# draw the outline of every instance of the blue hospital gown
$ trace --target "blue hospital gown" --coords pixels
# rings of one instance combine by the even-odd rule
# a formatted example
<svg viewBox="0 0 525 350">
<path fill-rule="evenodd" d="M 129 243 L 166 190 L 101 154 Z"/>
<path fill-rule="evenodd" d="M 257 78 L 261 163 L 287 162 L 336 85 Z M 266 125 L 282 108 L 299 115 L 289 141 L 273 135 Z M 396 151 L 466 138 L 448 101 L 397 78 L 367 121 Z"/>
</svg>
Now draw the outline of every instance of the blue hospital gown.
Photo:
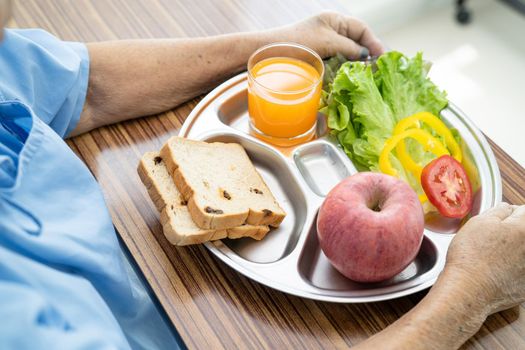
<svg viewBox="0 0 525 350">
<path fill-rule="evenodd" d="M 70 150 L 63 140 L 74 128 L 80 116 L 86 96 L 89 67 L 89 58 L 85 44 L 63 42 L 41 30 L 6 30 L 4 39 L 0 47 L 0 349 L 76 349 L 177 348 L 177 343 L 138 280 L 124 260 L 110 217 L 98 184 L 81 160 Z"/>
</svg>

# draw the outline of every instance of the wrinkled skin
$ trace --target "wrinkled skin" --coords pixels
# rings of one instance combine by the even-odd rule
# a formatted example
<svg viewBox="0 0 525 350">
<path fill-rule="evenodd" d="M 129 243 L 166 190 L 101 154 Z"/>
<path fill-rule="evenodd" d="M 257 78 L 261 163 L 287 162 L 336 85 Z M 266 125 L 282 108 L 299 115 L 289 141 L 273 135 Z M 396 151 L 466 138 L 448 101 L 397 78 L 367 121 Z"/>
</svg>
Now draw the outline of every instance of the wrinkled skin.
<svg viewBox="0 0 525 350">
<path fill-rule="evenodd" d="M 355 347 L 361 349 L 453 349 L 458 348 L 479 330 L 488 315 L 514 306 L 525 301 L 525 206 L 515 206 L 503 203 L 496 207 L 469 220 L 455 236 L 449 248 L 445 267 L 435 284 L 425 298 L 409 312 L 387 328 Z"/>
<path fill-rule="evenodd" d="M 350 58 L 358 58 L 367 54 L 378 55 L 384 51 L 383 46 L 364 23 L 354 18 L 333 12 L 324 12 L 320 14 L 290 25 L 258 32 L 235 33 L 214 37 L 149 40 L 129 40 L 89 43 L 88 47 L 90 58 L 90 79 L 86 105 L 77 127 L 71 135 L 77 135 L 101 126 L 138 117 L 160 113 L 208 91 L 231 76 L 246 69 L 246 63 L 254 51 L 267 44 L 277 42 L 295 42 L 309 47 L 317 52 L 321 57 L 326 58 L 339 52 Z M 148 103 L 143 103 L 144 96 L 148 96 Z"/>
<path fill-rule="evenodd" d="M 294 24 L 271 30 L 272 37 L 282 40 L 300 43 L 315 50 L 321 57 L 326 58 L 334 55 L 340 53 L 349 58 L 356 59 L 367 57 L 368 55 L 377 56 L 384 52 L 384 47 L 368 26 L 363 22 L 356 18 L 331 11 L 325 11 L 320 14 Z"/>
<path fill-rule="evenodd" d="M 447 256 L 447 269 L 463 276 L 467 279 L 473 288 L 481 289 L 485 301 L 489 307 L 489 314 L 503 310 L 525 301 L 525 206 L 516 206 L 503 203 L 498 206 L 468 221 L 466 225 L 458 232 L 449 249 Z"/>
</svg>

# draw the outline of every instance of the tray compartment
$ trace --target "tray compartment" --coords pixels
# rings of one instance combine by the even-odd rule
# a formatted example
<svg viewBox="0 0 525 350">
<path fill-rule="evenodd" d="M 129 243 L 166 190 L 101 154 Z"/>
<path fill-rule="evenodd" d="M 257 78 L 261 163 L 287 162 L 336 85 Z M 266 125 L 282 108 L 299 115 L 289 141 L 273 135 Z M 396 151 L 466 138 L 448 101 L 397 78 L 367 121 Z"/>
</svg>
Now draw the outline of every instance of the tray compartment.
<svg viewBox="0 0 525 350">
<path fill-rule="evenodd" d="M 323 197 L 327 195 L 330 190 L 341 181 L 353 173 L 347 168 L 338 154 L 334 146 L 325 142 L 313 142 L 304 146 L 298 148 L 293 155 L 293 159 L 301 174 L 312 191 L 318 195 Z"/>
<path fill-rule="evenodd" d="M 245 133 L 249 133 L 249 118 L 247 101 L 248 99 L 247 94 L 247 90 L 241 90 L 230 97 L 224 100 L 219 106 L 217 112 L 218 117 L 221 122 L 235 129 Z"/>
<path fill-rule="evenodd" d="M 379 283 L 363 283 L 355 282 L 347 278 L 337 271 L 331 264 L 320 248 L 317 235 L 316 225 L 313 225 L 309 233 L 304 249 L 300 258 L 299 257 L 298 271 L 308 283 L 320 289 L 332 291 L 344 291 L 347 296 L 358 296 L 366 292 L 367 295 L 373 295 L 382 293 L 384 288 L 395 289 L 398 287 L 402 290 L 404 284 L 422 275 L 431 270 L 436 264 L 438 260 L 438 249 L 430 239 L 424 236 L 420 250 L 414 261 L 401 272 L 397 275 L 390 279 Z"/>
<path fill-rule="evenodd" d="M 295 248 L 307 216 L 306 199 L 300 187 L 285 160 L 275 151 L 259 142 L 255 142 L 237 134 L 222 134 L 204 138 L 209 142 L 239 143 L 244 147 L 249 157 L 281 206 L 287 214 L 279 228 L 271 230 L 263 240 L 257 241 L 250 238 L 244 238 L 232 240 L 227 239 L 222 242 L 239 256 L 248 261 L 258 263 L 269 263 L 277 261 L 287 256 Z"/>
</svg>

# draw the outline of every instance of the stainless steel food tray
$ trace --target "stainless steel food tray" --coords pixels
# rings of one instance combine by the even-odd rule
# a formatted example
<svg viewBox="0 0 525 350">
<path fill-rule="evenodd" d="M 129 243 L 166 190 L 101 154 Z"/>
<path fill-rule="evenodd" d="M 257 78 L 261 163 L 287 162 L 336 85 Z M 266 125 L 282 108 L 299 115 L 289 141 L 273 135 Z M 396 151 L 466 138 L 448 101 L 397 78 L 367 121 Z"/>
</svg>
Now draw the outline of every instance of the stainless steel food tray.
<svg viewBox="0 0 525 350">
<path fill-rule="evenodd" d="M 279 228 L 270 232 L 261 242 L 249 238 L 209 242 L 205 246 L 221 260 L 244 275 L 263 284 L 281 291 L 303 297 L 324 301 L 353 303 L 386 300 L 411 294 L 431 286 L 443 268 L 448 247 L 453 236 L 462 222 L 438 217 L 428 217 L 421 249 L 415 260 L 401 273 L 389 280 L 380 283 L 368 284 L 356 283 L 344 277 L 330 265 L 319 246 L 316 231 L 316 217 L 319 208 L 329 190 L 347 176 L 356 173 L 356 169 L 334 139 L 327 134 L 323 116 L 319 116 L 317 139 L 299 146 L 285 149 L 269 145 L 249 135 L 247 103 L 247 75 L 243 73 L 227 81 L 212 91 L 194 109 L 180 130 L 180 135 L 192 139 L 209 141 L 234 142 L 242 145 L 279 202 L 287 212 L 287 216 Z M 501 201 L 501 178 L 495 158 L 485 138 L 469 119 L 451 104 L 441 115 L 445 122 L 459 131 L 464 141 L 464 152 L 471 162 L 471 175 L 476 190 L 473 214 L 484 211 Z"/>
</svg>

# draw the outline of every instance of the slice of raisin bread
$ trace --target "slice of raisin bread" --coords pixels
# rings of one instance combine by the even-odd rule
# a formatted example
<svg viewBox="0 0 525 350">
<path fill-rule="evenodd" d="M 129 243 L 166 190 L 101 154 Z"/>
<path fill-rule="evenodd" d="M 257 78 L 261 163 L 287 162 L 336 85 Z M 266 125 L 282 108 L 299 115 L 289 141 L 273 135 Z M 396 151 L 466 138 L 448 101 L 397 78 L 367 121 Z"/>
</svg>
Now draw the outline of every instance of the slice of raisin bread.
<svg viewBox="0 0 525 350">
<path fill-rule="evenodd" d="M 142 158 L 139 164 L 138 169 L 139 176 L 146 187 L 151 198 L 160 213 L 161 222 L 165 236 L 173 245 L 184 245 L 200 243 L 226 238 L 232 238 L 251 237 L 257 240 L 263 239 L 269 230 L 268 226 L 260 225 L 256 226 L 252 225 L 244 225 L 228 229 L 224 229 L 216 230 L 199 228 L 193 221 L 184 200 L 168 172 L 163 160 L 157 152 L 147 152 Z"/>
<path fill-rule="evenodd" d="M 200 227 L 204 229 L 221 229 L 235 227 L 243 224 L 279 226 L 286 214 L 279 205 L 262 178 L 255 168 L 241 145 L 234 143 L 222 143 L 218 142 L 210 143 L 190 140 L 179 137 L 171 137 L 162 148 L 160 153 L 179 190 L 186 201 L 193 221 Z"/>
</svg>

